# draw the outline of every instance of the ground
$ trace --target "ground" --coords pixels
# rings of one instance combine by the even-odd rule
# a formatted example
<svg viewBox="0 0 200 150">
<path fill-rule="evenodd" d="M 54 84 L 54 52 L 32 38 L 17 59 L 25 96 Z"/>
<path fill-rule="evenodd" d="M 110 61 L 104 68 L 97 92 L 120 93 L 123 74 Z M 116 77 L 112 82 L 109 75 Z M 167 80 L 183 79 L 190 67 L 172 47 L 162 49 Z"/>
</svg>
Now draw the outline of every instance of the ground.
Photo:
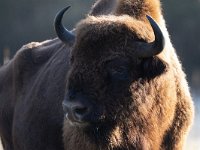
<svg viewBox="0 0 200 150">
<path fill-rule="evenodd" d="M 0 140 L 0 150 L 3 150 L 2 145 Z"/>
<path fill-rule="evenodd" d="M 200 121 L 200 95 L 196 96 L 198 95 L 194 94 L 193 95 L 195 107 L 195 119 L 193 124 L 192 129 L 189 134 L 185 147 L 185 149 L 183 150 L 200 150 L 200 144 L 199 146 L 200 140 L 200 125 L 199 127 Z"/>
</svg>

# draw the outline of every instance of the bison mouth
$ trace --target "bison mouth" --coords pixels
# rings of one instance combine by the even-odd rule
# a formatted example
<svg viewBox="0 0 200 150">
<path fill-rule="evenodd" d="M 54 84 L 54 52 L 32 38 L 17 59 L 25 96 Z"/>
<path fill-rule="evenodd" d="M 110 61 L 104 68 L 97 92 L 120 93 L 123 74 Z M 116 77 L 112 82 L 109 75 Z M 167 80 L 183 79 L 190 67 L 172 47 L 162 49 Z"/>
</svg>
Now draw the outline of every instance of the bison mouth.
<svg viewBox="0 0 200 150">
<path fill-rule="evenodd" d="M 98 106 L 87 105 L 87 106 L 79 102 L 78 104 L 66 104 L 65 102 L 63 103 L 64 109 L 65 117 L 68 121 L 71 126 L 76 126 L 82 128 L 86 128 L 88 126 L 95 126 L 104 122 L 105 118 L 105 112 L 103 108 L 103 107 Z"/>
<path fill-rule="evenodd" d="M 63 102 L 63 108 L 65 116 L 66 120 L 67 119 L 71 126 L 77 126 L 81 128 L 84 128 L 88 126 L 93 126 L 99 124 L 105 120 L 105 109 L 103 105 L 98 103 L 94 100 L 93 100 L 86 95 L 81 94 L 79 93 L 74 96 L 72 92 L 73 91 L 69 91 L 65 98 Z"/>
<path fill-rule="evenodd" d="M 112 133 L 116 125 L 116 123 L 115 122 L 110 120 L 106 120 L 105 116 L 98 116 L 100 117 L 96 120 L 91 121 L 80 121 L 82 122 L 75 121 L 69 118 L 69 114 L 66 114 L 65 125 L 69 126 L 71 129 L 75 129 L 77 132 L 81 132 L 82 133 L 90 139 L 92 143 L 94 143 L 100 145 L 109 145 L 109 140 Z"/>
<path fill-rule="evenodd" d="M 95 112 L 95 114 L 85 116 L 84 118 L 79 119 L 75 119 L 75 115 L 74 117 L 73 114 L 70 112 L 66 113 L 65 114 L 65 118 L 68 122 L 70 126 L 72 126 L 85 129 L 92 128 L 98 128 L 103 125 L 105 121 L 104 118 L 105 120 L 105 115 L 103 115 L 103 114 L 99 112 Z"/>
</svg>

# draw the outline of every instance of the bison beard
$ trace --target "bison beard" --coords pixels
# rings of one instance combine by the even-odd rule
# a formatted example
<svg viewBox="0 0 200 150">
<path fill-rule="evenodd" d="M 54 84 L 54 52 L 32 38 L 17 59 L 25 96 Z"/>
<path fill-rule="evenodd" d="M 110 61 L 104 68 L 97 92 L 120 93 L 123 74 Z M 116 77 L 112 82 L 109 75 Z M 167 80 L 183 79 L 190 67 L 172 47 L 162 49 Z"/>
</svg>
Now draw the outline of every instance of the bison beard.
<svg viewBox="0 0 200 150">
<path fill-rule="evenodd" d="M 184 72 L 171 43 L 169 37 L 162 14 L 159 0 L 98 0 L 95 4 L 87 17 L 79 22 L 73 31 L 68 31 L 62 24 L 62 18 L 65 12 L 69 7 L 62 10 L 57 14 L 55 21 L 55 28 L 58 38 L 38 43 L 31 43 L 22 47 L 11 61 L 0 69 L 0 90 L 0 134 L 3 144 L 4 150 L 126 150 L 182 150 L 186 136 L 193 119 L 193 106 Z"/>
</svg>

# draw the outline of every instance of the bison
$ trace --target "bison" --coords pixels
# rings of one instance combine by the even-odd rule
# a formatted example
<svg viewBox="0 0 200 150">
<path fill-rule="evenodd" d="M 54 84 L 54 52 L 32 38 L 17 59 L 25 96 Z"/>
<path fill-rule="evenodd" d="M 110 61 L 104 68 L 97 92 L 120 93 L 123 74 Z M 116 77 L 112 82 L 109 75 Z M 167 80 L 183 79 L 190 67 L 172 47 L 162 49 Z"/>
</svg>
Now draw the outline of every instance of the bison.
<svg viewBox="0 0 200 150">
<path fill-rule="evenodd" d="M 38 43 L 34 42 L 23 46 L 9 63 L 0 69 L 0 135 L 5 150 L 182 150 L 185 139 L 193 118 L 193 105 L 188 86 L 181 64 L 178 59 L 169 37 L 162 14 L 159 0 L 99 0 L 95 4 L 87 17 L 78 23 L 73 31 L 67 30 L 62 24 L 62 19 L 63 15 L 70 7 L 65 8 L 58 13 L 55 20 L 55 28 L 59 38 Z"/>
</svg>

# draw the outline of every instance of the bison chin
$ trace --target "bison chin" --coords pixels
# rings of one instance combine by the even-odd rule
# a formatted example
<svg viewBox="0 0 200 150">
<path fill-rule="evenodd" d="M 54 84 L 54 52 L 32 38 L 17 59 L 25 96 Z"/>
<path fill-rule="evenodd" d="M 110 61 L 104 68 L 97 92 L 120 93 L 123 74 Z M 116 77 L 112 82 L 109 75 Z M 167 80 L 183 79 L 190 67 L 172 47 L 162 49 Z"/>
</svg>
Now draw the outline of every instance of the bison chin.
<svg viewBox="0 0 200 150">
<path fill-rule="evenodd" d="M 70 149 L 77 150 L 97 150 L 102 149 L 106 150 L 111 149 L 115 149 L 120 150 L 120 148 L 119 148 L 122 141 L 122 137 L 121 133 L 120 128 L 115 126 L 115 123 L 111 122 L 101 123 L 96 124 L 92 124 L 82 127 L 84 126 L 77 126 L 71 125 L 70 121 L 69 120 L 65 120 L 64 126 L 63 131 L 64 129 L 64 140 L 65 148 L 68 150 L 72 150 Z"/>
<path fill-rule="evenodd" d="M 85 128 L 81 128 L 77 126 L 70 126 L 68 121 L 66 119 L 64 126 L 64 134 L 63 136 L 65 149 L 70 150 L 129 150 L 127 149 L 136 150 L 141 149 L 145 150 L 149 145 L 146 138 L 142 136 L 136 137 L 135 138 L 135 133 L 131 133 L 132 135 L 130 139 L 130 135 L 127 135 L 126 132 L 129 133 L 128 129 L 126 127 L 124 128 L 120 126 L 114 126 L 113 124 L 107 125 L 96 126 L 92 126 Z"/>
</svg>

